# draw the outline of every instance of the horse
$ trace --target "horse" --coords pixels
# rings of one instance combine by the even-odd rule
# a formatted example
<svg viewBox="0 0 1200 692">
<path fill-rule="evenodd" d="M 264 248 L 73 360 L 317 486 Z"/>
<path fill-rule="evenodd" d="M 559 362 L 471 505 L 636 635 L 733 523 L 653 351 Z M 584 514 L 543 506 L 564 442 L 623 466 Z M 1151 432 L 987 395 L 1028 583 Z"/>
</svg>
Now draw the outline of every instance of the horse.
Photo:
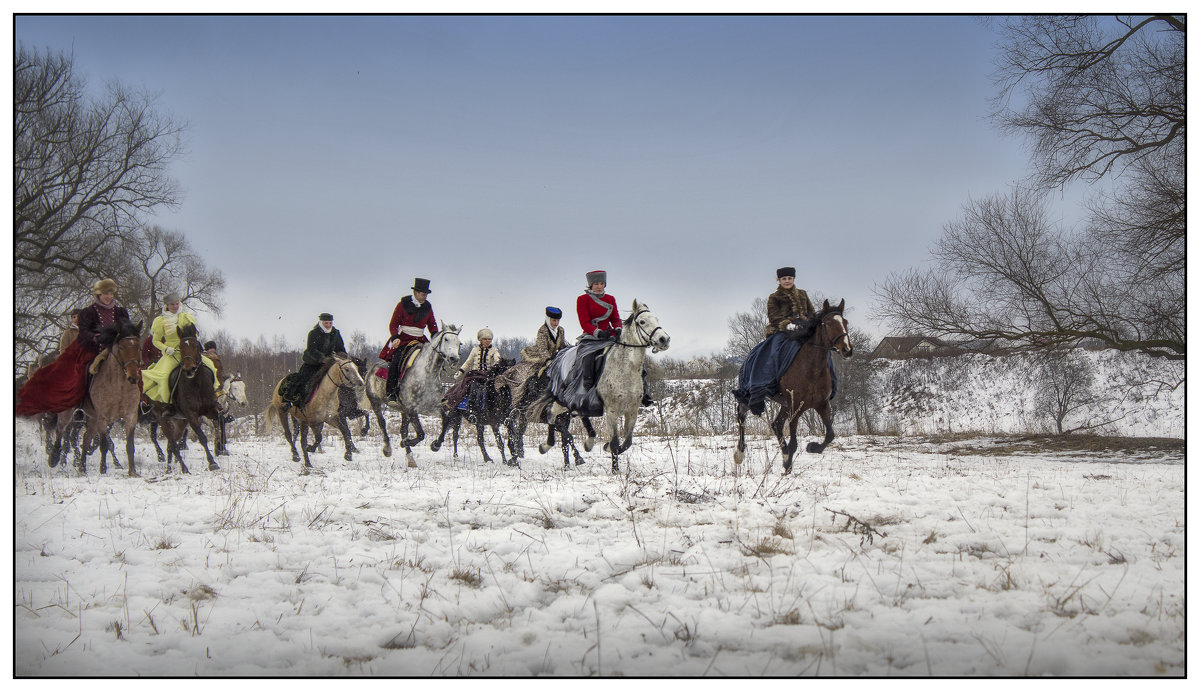
<svg viewBox="0 0 1200 692">
<path fill-rule="evenodd" d="M 215 376 L 202 360 L 203 349 L 193 324 L 180 327 L 178 333 L 180 340 L 178 348 L 180 363 L 169 381 L 173 382 L 171 404 L 154 403 L 154 411 L 167 436 L 167 447 L 166 460 L 169 473 L 172 456 L 177 461 L 182 473 L 191 473 L 183 461 L 180 449 L 181 441 L 189 427 L 204 449 L 210 472 L 219 469 L 201 426 L 201 417 L 210 418 L 219 439 L 221 434 L 220 415 L 217 402 Z"/>
<path fill-rule="evenodd" d="M 460 328 L 454 325 L 448 325 L 421 346 L 419 353 L 398 384 L 398 398 L 392 401 L 387 397 L 385 379 L 377 374 L 368 377 L 366 392 L 385 438 L 385 449 L 391 449 L 382 410 L 384 402 L 390 407 L 401 411 L 401 446 L 405 447 L 407 467 L 416 467 L 416 461 L 412 454 L 412 447 L 424 440 L 425 434 L 419 418 L 420 413 L 431 415 L 438 411 L 443 393 L 441 382 L 442 375 L 458 363 L 460 347 L 459 336 Z M 411 421 L 417 434 L 413 437 L 405 437 Z M 385 363 L 378 359 L 371 369 L 377 372 Z"/>
<path fill-rule="evenodd" d="M 806 447 L 807 453 L 820 454 L 834 438 L 831 409 L 829 400 L 833 390 L 828 363 L 829 354 L 835 351 L 848 358 L 854 353 L 848 333 L 848 324 L 843 315 L 844 299 L 837 306 L 831 307 L 827 299 L 819 311 L 788 338 L 807 338 L 780 379 L 779 392 L 771 398 L 781 406 L 771 425 L 782 451 L 784 474 L 790 474 L 797 446 L 796 432 L 800 415 L 810 409 L 816 410 L 826 428 L 823 442 L 810 442 Z M 735 463 L 741 464 L 745 455 L 745 420 L 750 408 L 739 401 L 737 411 L 739 438 L 734 457 Z M 789 428 L 789 441 L 785 442 L 783 433 L 785 423 Z"/>
<path fill-rule="evenodd" d="M 100 344 L 109 343 L 109 354 L 100 365 L 89 386 L 81 408 L 87 423 L 76 459 L 75 465 L 80 474 L 86 475 L 86 460 L 98 440 L 102 451 L 100 469 L 102 474 L 107 472 L 106 458 L 109 445 L 104 442 L 109 425 L 119 419 L 123 421 L 126 435 L 127 473 L 129 477 L 137 477 L 134 453 L 134 433 L 138 420 L 138 405 L 140 398 L 140 335 L 143 323 L 122 322 L 104 328 L 101 332 Z M 52 453 L 52 458 L 61 447 L 62 432 L 74 418 L 74 412 L 63 412 L 59 417 L 59 435 Z"/>
<path fill-rule="evenodd" d="M 283 379 L 274 388 L 271 403 L 263 414 L 269 430 L 272 419 L 278 418 L 282 424 L 285 436 L 291 448 L 292 460 L 299 462 L 301 457 L 296 448 L 295 440 L 290 427 L 289 418 L 295 418 L 300 434 L 304 462 L 299 473 L 307 475 L 312 466 L 309 456 L 308 433 L 311 428 L 316 436 L 314 447 L 320 442 L 320 431 L 325 421 L 333 422 L 342 434 L 345 445 L 344 460 L 352 461 L 350 434 L 344 420 L 337 416 L 339 401 L 338 391 L 343 388 L 352 389 L 364 385 L 363 381 L 352 359 L 344 353 L 334 353 L 323 362 L 318 384 L 309 400 L 302 406 L 290 406 L 287 410 L 288 415 L 283 414 L 283 399 L 280 392 Z"/>
<path fill-rule="evenodd" d="M 510 462 L 505 454 L 504 443 L 500 433 L 500 425 L 506 423 L 512 409 L 511 396 L 506 388 L 498 392 L 495 388 L 496 377 L 516 363 L 513 359 L 501 358 L 498 363 L 487 370 L 485 376 L 471 383 L 468 390 L 466 410 L 459 409 L 456 402 L 451 402 L 452 408 L 442 407 L 441 414 L 442 425 L 441 434 L 430 446 L 433 451 L 438 451 L 443 443 L 447 430 L 452 428 L 454 456 L 458 457 L 458 445 L 459 431 L 463 417 L 476 426 L 477 440 L 485 461 L 493 462 L 488 454 L 484 438 L 485 427 L 491 426 L 505 465 L 518 466 L 515 458 Z"/>
<path fill-rule="evenodd" d="M 217 400 L 219 428 L 219 436 L 215 444 L 215 455 L 229 455 L 227 447 L 227 425 L 233 418 L 230 412 L 234 403 L 244 407 L 248 404 L 245 392 L 245 384 L 239 372 L 232 376 L 226 377 Z"/>
<path fill-rule="evenodd" d="M 642 372 L 646 349 L 651 348 L 655 353 L 669 349 L 670 335 L 660 326 L 658 317 L 644 304 L 634 299 L 629 317 L 624 320 L 620 336 L 606 356 L 603 370 L 595 384 L 604 412 L 605 428 L 608 432 L 608 439 L 603 448 L 611 454 L 613 474 L 619 473 L 618 458 L 632 443 L 632 435 L 643 393 Z M 589 452 L 595 441 L 595 435 L 586 416 L 559 402 L 551 391 L 547 390 L 532 405 L 530 412 L 534 419 L 544 419 L 550 428 L 547 441 L 539 446 L 539 451 L 544 454 L 554 443 L 554 432 L 556 428 L 563 438 L 564 468 L 569 468 L 568 445 L 573 445 L 567 414 L 580 415 L 589 434 L 584 446 Z M 578 347 L 572 347 L 556 354 L 556 360 Z"/>
</svg>

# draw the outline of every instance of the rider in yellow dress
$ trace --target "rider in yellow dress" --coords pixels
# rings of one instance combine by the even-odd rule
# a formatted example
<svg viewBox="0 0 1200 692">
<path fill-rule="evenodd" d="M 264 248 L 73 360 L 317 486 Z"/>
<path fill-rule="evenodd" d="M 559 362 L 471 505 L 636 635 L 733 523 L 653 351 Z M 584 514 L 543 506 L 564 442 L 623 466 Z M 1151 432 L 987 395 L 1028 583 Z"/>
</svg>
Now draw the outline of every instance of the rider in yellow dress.
<svg viewBox="0 0 1200 692">
<path fill-rule="evenodd" d="M 195 326 L 195 320 L 192 315 L 180 310 L 180 299 L 176 293 L 169 293 L 164 299 L 164 307 L 162 313 L 152 322 L 151 333 L 153 345 L 163 353 L 160 359 L 152 366 L 142 371 L 143 387 L 143 394 L 151 400 L 163 403 L 170 403 L 169 380 L 170 375 L 180 363 L 178 349 L 181 340 L 177 331 L 188 325 Z M 203 363 L 212 371 L 214 378 L 214 389 L 219 391 L 221 385 L 215 365 L 207 356 L 202 356 Z"/>
</svg>

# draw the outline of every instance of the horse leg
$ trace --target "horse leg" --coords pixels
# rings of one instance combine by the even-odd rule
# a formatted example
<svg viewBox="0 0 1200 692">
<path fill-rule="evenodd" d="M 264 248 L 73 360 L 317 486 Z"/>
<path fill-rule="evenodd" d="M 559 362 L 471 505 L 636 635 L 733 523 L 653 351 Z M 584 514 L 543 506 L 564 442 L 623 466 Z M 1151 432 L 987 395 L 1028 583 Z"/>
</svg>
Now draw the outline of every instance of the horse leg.
<svg viewBox="0 0 1200 692">
<path fill-rule="evenodd" d="M 459 456 L 458 450 L 462 421 L 462 414 L 456 411 L 453 415 L 454 422 L 452 431 L 453 457 L 457 459 Z"/>
<path fill-rule="evenodd" d="M 783 456 L 783 465 L 785 474 L 790 472 L 792 457 L 796 449 L 795 436 L 795 425 L 798 420 L 799 413 L 793 413 L 788 406 L 783 405 L 772 422 L 771 428 L 775 435 Z M 785 425 L 789 425 L 789 419 L 792 431 L 792 440 L 790 444 L 785 440 Z"/>
<path fill-rule="evenodd" d="M 409 438 L 402 437 L 408 433 L 408 428 L 410 424 L 409 415 L 406 410 L 402 410 L 402 421 L 401 425 L 402 439 L 402 444 L 405 448 L 406 452 L 406 462 L 408 468 L 415 468 L 417 465 L 411 449 L 413 445 L 419 439 L 415 437 Z M 412 416 L 417 427 L 420 427 L 419 416 L 413 412 Z M 423 438 L 423 430 L 421 436 Z"/>
<path fill-rule="evenodd" d="M 437 452 L 443 444 L 448 428 L 451 416 L 449 412 L 444 409 L 440 410 L 441 418 L 441 430 L 437 439 L 432 442 L 430 447 L 432 451 Z"/>
<path fill-rule="evenodd" d="M 300 470 L 300 475 L 309 475 L 309 470 L 312 466 L 309 457 L 309 450 L 307 442 L 307 436 L 310 426 L 307 422 L 298 422 L 298 426 L 301 438 L 301 449 L 303 453 L 303 464 Z"/>
<path fill-rule="evenodd" d="M 219 411 L 215 421 L 214 448 L 214 453 L 218 456 L 229 455 L 226 445 L 226 423 L 223 413 L 222 415 Z"/>
<path fill-rule="evenodd" d="M 737 408 L 737 413 L 738 429 L 739 435 L 734 457 L 735 464 L 740 464 L 744 461 L 746 445 L 745 440 L 745 422 L 747 414 L 750 410 L 744 404 L 738 403 Z"/>
<path fill-rule="evenodd" d="M 286 438 L 290 446 L 292 457 L 292 461 L 299 462 L 301 458 L 297 450 L 295 442 L 295 437 L 292 432 L 290 423 L 291 419 L 290 413 L 284 412 L 279 414 L 279 418 Z M 304 425 L 297 419 L 297 426 L 300 427 Z"/>
<path fill-rule="evenodd" d="M 194 414 L 188 417 L 188 424 L 193 432 L 197 440 L 202 446 L 205 453 L 208 464 L 208 469 L 211 471 L 219 470 L 219 466 L 216 464 L 215 459 L 210 449 L 207 438 L 201 427 L 201 418 L 199 414 Z"/>
<path fill-rule="evenodd" d="M 384 457 L 391 457 L 392 449 L 385 419 L 382 410 L 382 403 L 374 402 L 373 409 L 376 415 L 378 426 L 381 432 L 384 441 L 383 450 Z"/>
<path fill-rule="evenodd" d="M 125 420 L 126 446 L 128 468 L 127 473 L 128 477 L 139 477 L 135 465 L 135 435 L 137 424 L 136 416 L 131 420 Z"/>
<path fill-rule="evenodd" d="M 150 438 L 155 448 L 157 458 L 159 462 L 167 462 L 157 436 L 159 425 L 157 417 L 151 419 L 150 424 Z"/>
<path fill-rule="evenodd" d="M 502 463 L 505 465 L 512 465 L 509 460 L 505 452 L 505 444 L 500 431 L 500 422 L 495 422 L 491 424 L 491 428 L 495 437 L 498 448 L 502 458 Z M 481 439 L 483 434 L 481 428 Z"/>
<path fill-rule="evenodd" d="M 309 424 L 308 426 L 312 431 L 314 435 L 314 440 L 312 445 L 306 447 L 308 453 L 313 453 L 317 452 L 323 438 L 323 422 L 319 422 L 317 423 Z"/>
<path fill-rule="evenodd" d="M 823 422 L 825 426 L 825 435 L 824 439 L 821 443 L 811 442 L 806 446 L 806 451 L 809 453 L 821 454 L 834 437 L 832 422 L 832 413 L 828 400 L 814 407 Z"/>
<path fill-rule="evenodd" d="M 555 421 L 554 426 L 558 427 L 561 439 L 561 443 L 564 460 L 564 470 L 570 470 L 569 455 L 569 448 L 574 448 L 573 437 L 569 431 L 569 425 L 570 421 L 569 414 L 562 414 Z M 566 420 L 565 424 L 563 421 L 564 417 Z"/>
<path fill-rule="evenodd" d="M 586 417 L 581 417 L 585 429 L 588 435 L 584 442 L 584 451 L 591 451 L 596 441 L 596 432 L 591 424 L 590 419 Z"/>
<path fill-rule="evenodd" d="M 352 461 L 352 453 L 357 450 L 353 443 L 347 419 L 343 417 L 339 417 L 336 422 L 339 430 L 343 437 L 345 450 L 344 459 L 347 461 Z"/>
<path fill-rule="evenodd" d="M 484 435 L 486 427 L 485 423 L 481 421 L 477 421 L 475 424 L 477 435 L 477 440 L 484 460 L 488 462 L 493 462 L 493 459 L 487 453 Z M 499 436 L 497 433 L 497 440 L 502 444 Z"/>
</svg>

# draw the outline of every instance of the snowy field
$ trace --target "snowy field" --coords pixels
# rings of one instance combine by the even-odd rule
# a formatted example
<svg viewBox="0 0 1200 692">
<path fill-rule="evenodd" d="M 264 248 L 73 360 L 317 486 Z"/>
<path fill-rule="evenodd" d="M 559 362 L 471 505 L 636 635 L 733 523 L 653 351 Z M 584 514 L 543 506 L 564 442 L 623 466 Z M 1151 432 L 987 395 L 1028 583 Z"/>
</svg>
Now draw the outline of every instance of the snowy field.
<svg viewBox="0 0 1200 692">
<path fill-rule="evenodd" d="M 452 676 L 884 676 L 1177 676 L 1185 673 L 1184 474 L 1182 451 L 984 454 L 991 441 L 933 444 L 896 438 L 839 438 L 823 456 L 799 455 L 794 474 L 783 478 L 775 445 L 755 439 L 743 469 L 733 467 L 731 438 L 638 439 L 626 457 L 633 471 L 613 477 L 597 446 L 585 465 L 564 474 L 558 452 L 528 457 L 521 470 L 483 462 L 477 447 L 415 451 L 420 467 L 405 470 L 402 454 L 383 459 L 376 436 L 363 439 L 353 462 L 343 461 L 339 439 L 313 458 L 321 473 L 300 477 L 281 436 L 235 438 L 219 472 L 208 473 L 197 445 L 185 453 L 192 476 L 169 475 L 140 442 L 140 480 L 91 467 L 87 478 L 48 467 L 33 424 L 15 422 L 15 675 L 303 676 L 415 675 Z"/>
</svg>

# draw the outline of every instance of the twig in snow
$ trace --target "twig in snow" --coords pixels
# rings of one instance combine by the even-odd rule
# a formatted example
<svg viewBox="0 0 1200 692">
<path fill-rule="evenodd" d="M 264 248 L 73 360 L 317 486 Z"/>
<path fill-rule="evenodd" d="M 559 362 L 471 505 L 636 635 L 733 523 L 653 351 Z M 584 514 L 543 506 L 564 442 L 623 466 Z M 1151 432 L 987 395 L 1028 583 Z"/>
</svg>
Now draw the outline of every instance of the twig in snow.
<svg viewBox="0 0 1200 692">
<path fill-rule="evenodd" d="M 845 516 L 848 520 L 847 524 L 847 528 L 852 528 L 853 533 L 861 535 L 860 544 L 860 548 L 865 542 L 873 544 L 873 539 L 875 535 L 885 539 L 887 535 L 879 531 L 864 521 L 844 512 L 823 507 L 825 510 L 837 515 Z"/>
</svg>

